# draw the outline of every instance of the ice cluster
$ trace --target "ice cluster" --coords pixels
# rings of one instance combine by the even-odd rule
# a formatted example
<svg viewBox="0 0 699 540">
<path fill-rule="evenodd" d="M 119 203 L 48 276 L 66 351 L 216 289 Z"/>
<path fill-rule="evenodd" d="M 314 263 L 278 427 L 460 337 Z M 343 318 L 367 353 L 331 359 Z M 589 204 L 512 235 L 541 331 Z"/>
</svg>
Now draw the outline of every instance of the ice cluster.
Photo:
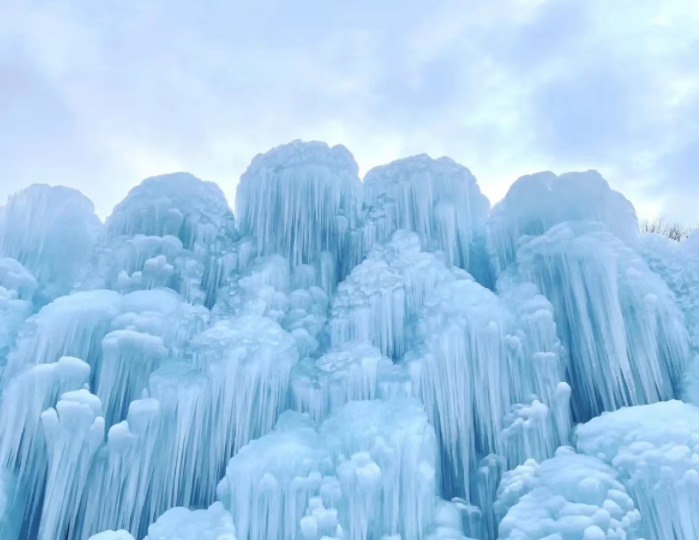
<svg viewBox="0 0 699 540">
<path fill-rule="evenodd" d="M 448 158 L 412 157 L 370 170 L 361 182 L 352 153 L 342 146 L 296 141 L 255 157 L 238 184 L 235 218 L 220 188 L 184 172 L 152 177 L 130 191 L 103 224 L 94 214 L 92 203 L 75 190 L 39 185 L 21 191 L 0 208 L 0 540 L 696 540 L 699 536 L 699 307 L 699 236 L 680 243 L 640 233 L 633 206 L 597 173 L 537 174 L 521 178 L 492 210 L 470 171 Z"/>
</svg>

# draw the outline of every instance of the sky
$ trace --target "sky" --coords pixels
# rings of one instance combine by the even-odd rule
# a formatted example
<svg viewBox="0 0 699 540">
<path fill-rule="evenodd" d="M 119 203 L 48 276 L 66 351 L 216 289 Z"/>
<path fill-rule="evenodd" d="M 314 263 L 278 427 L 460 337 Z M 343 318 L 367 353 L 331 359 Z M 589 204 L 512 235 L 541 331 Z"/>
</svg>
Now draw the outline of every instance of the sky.
<svg viewBox="0 0 699 540">
<path fill-rule="evenodd" d="M 142 178 L 182 170 L 219 184 L 233 207 L 237 180 L 255 155 L 296 138 L 344 144 L 354 155 L 362 174 L 375 166 L 414 154 L 447 155 L 469 168 L 492 203 L 502 198 L 517 177 L 539 171 L 597 170 L 633 202 L 642 218 L 660 216 L 690 224 L 699 222 L 699 0 L 210 0 L 199 2 L 188 0 L 0 0 L 0 205 L 11 194 L 35 182 L 74 187 L 92 199 L 102 219 Z"/>
</svg>

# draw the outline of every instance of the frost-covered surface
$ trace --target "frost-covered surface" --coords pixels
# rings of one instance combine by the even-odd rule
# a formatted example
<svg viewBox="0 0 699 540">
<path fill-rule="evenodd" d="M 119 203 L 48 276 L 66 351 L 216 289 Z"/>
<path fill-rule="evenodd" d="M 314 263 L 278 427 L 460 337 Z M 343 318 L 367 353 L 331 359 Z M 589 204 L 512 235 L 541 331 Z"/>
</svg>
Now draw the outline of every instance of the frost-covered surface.
<svg viewBox="0 0 699 540">
<path fill-rule="evenodd" d="M 244 249 L 235 249 L 238 236 L 233 215 L 221 190 L 216 184 L 202 181 L 187 173 L 175 173 L 149 178 L 130 191 L 127 197 L 117 205 L 105 225 L 89 264 L 83 273 L 82 288 L 105 288 L 122 292 L 160 287 L 171 287 L 192 303 L 204 303 L 209 307 L 214 304 L 218 287 L 231 270 L 247 264 L 247 256 Z"/>
<path fill-rule="evenodd" d="M 41 301 L 46 302 L 70 291 L 78 278 L 80 270 L 90 253 L 102 225 L 94 212 L 93 203 L 78 191 L 64 187 L 51 187 L 47 185 L 33 185 L 11 197 L 5 206 L 0 206 L 0 257 L 14 258 L 30 271 L 41 286 Z"/>
<path fill-rule="evenodd" d="M 579 454 L 569 447 L 560 447 L 554 457 L 539 463 L 531 459 L 504 475 L 498 491 L 495 508 L 500 517 L 498 540 L 552 539 L 589 540 L 634 540 L 639 538 L 641 515 L 619 479 L 615 470 L 597 458 Z"/>
<path fill-rule="evenodd" d="M 553 302 L 558 334 L 569 353 L 568 373 L 573 390 L 573 410 L 577 419 L 583 421 L 599 414 L 626 405 L 644 404 L 673 398 L 679 390 L 681 375 L 689 354 L 687 332 L 682 315 L 667 285 L 651 271 L 640 256 L 608 231 L 602 224 L 591 222 L 567 222 L 554 226 L 542 235 L 522 240 L 517 255 L 517 279 L 535 283 L 543 294 Z"/>
<path fill-rule="evenodd" d="M 475 179 L 468 169 L 446 157 L 435 159 L 423 154 L 374 168 L 367 173 L 364 180 L 364 201 L 369 206 L 365 232 L 367 245 L 385 242 L 397 228 L 416 232 L 424 249 L 428 251 L 443 251 L 448 264 L 466 269 L 478 276 L 487 262 L 482 253 L 483 228 L 490 205 L 488 200 L 481 192 Z"/>
<path fill-rule="evenodd" d="M 693 405 L 668 400 L 680 397 L 699 404 L 698 236 L 676 246 L 638 233 L 634 208 L 595 172 L 555 175 L 544 173 L 520 179 L 488 218 L 488 204 L 468 170 L 446 158 L 412 157 L 372 170 L 361 184 L 353 157 L 344 147 L 297 141 L 256 157 L 242 178 L 236 199 L 238 225 L 219 187 L 183 172 L 150 178 L 132 190 L 101 227 L 88 200 L 72 190 L 39 186 L 25 190 L 0 209 L 0 540 L 498 540 L 697 540 L 699 414 Z M 572 431 L 572 420 L 591 421 Z"/>
<path fill-rule="evenodd" d="M 601 415 L 576 429 L 578 451 L 601 459 L 618 471 L 619 477 L 637 503 L 643 519 L 643 533 L 648 540 L 663 540 L 669 538 L 687 540 L 699 537 L 699 517 L 696 510 L 699 499 L 699 409 L 694 405 L 677 401 L 671 401 L 649 405 L 624 408 L 614 412 Z"/>
<path fill-rule="evenodd" d="M 604 223 L 612 233 L 630 246 L 636 245 L 639 235 L 637 216 L 632 204 L 621 194 L 611 189 L 605 179 L 595 171 L 562 174 L 558 176 L 551 172 L 543 172 L 522 177 L 513 184 L 504 199 L 493 207 L 486 226 L 487 243 L 494 272 L 497 276 L 516 260 L 519 240 L 523 236 L 539 236 L 557 224 L 567 221 L 592 221 Z"/>
</svg>

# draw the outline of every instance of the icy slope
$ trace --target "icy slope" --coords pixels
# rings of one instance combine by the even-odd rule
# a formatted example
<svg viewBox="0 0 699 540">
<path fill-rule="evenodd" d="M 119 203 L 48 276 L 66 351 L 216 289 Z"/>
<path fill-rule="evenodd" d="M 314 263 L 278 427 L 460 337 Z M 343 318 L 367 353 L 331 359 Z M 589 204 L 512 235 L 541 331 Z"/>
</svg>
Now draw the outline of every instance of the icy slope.
<svg viewBox="0 0 699 540">
<path fill-rule="evenodd" d="M 594 172 L 532 175 L 518 180 L 492 212 L 469 170 L 447 158 L 411 157 L 374 169 L 360 182 L 353 157 L 345 147 L 295 141 L 256 156 L 239 183 L 235 219 L 220 188 L 184 172 L 153 177 L 131 190 L 102 227 L 93 215 L 91 203 L 75 191 L 38 185 L 23 191 L 0 210 L 0 540 L 641 540 L 696 540 L 698 419 L 695 406 L 671 399 L 698 400 L 696 239 L 678 247 L 640 236 L 633 206 Z"/>
</svg>

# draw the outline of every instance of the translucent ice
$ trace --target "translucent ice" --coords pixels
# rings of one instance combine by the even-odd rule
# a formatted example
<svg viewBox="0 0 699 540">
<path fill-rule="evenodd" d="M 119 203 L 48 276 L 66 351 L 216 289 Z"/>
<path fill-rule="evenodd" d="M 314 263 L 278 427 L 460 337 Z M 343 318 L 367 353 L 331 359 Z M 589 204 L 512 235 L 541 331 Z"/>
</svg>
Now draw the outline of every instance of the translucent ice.
<svg viewBox="0 0 699 540">
<path fill-rule="evenodd" d="M 391 162 L 390 164 L 371 169 L 364 178 L 364 200 L 369 207 L 368 234 L 371 239 L 368 244 L 387 241 L 397 228 L 416 232 L 424 249 L 428 251 L 444 251 L 447 263 L 475 272 L 474 266 L 484 260 L 474 258 L 475 243 L 481 233 L 489 208 L 489 201 L 480 191 L 475 179 L 468 169 L 445 157 L 433 159 L 424 154 Z"/>
<path fill-rule="evenodd" d="M 638 221 L 632 204 L 619 193 L 611 189 L 605 179 L 595 171 L 566 173 L 558 176 L 551 172 L 543 172 L 522 177 L 511 186 L 505 198 L 493 207 L 486 226 L 487 243 L 494 271 L 498 275 L 516 260 L 519 239 L 523 236 L 536 236 L 542 234 L 555 225 L 567 221 L 594 221 L 604 223 L 612 233 L 630 246 L 636 245 L 639 234 Z"/>
<path fill-rule="evenodd" d="M 256 156 L 240 180 L 236 198 L 236 208 L 241 233 L 254 236 L 261 255 L 278 253 L 285 257 L 291 265 L 320 263 L 322 253 L 327 252 L 332 260 L 332 271 L 339 281 L 361 258 L 361 244 L 356 241 L 353 231 L 357 226 L 361 207 L 361 184 L 357 175 L 358 168 L 351 153 L 342 145 L 330 147 L 324 143 L 295 141 Z"/>
<path fill-rule="evenodd" d="M 560 447 L 554 457 L 539 463 L 531 459 L 504 475 L 495 505 L 496 511 L 501 517 L 498 539 L 503 540 L 548 539 L 588 540 L 637 539 L 640 528 L 641 515 L 619 480 L 616 471 L 595 457 L 576 454 L 572 448 Z"/>
<path fill-rule="evenodd" d="M 650 540 L 663 540 L 667 538 L 686 540 L 699 538 L 699 521 L 695 510 L 699 497 L 699 410 L 696 406 L 678 401 L 670 401 L 648 405 L 623 408 L 612 413 L 603 414 L 576 429 L 578 451 L 603 460 L 614 468 L 636 502 L 643 518 L 643 534 Z"/>
<path fill-rule="evenodd" d="M 14 258 L 27 268 L 36 278 L 42 289 L 42 304 L 70 291 L 79 275 L 79 271 L 89 255 L 101 226 L 100 220 L 95 216 L 93 203 L 79 192 L 69 188 L 44 185 L 33 185 L 9 198 L 6 206 L 0 208 L 0 257 Z"/>
</svg>

